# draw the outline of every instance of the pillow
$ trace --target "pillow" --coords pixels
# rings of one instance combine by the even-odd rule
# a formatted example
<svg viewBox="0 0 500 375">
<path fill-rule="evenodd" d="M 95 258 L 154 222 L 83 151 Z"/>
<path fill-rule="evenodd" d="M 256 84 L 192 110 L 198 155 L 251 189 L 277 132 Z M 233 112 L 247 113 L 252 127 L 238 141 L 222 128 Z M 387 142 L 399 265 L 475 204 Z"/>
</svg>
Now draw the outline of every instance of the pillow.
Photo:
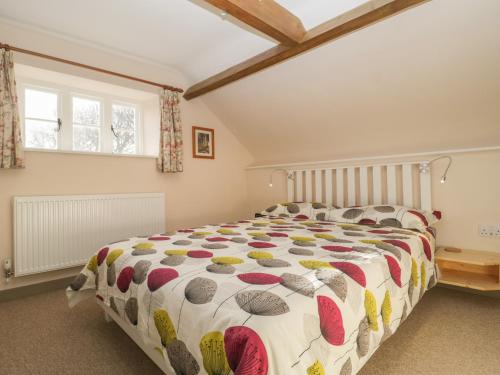
<svg viewBox="0 0 500 375">
<path fill-rule="evenodd" d="M 328 212 L 333 207 L 328 207 L 322 203 L 312 202 L 314 203 L 306 202 L 290 202 L 288 203 L 284 203 L 276 204 L 272 206 L 261 212 L 261 214 L 265 216 L 278 217 L 291 217 L 299 219 L 309 219 L 324 220 Z"/>
<path fill-rule="evenodd" d="M 350 208 L 334 209 L 329 210 L 324 220 L 332 221 L 370 225 L 378 225 L 409 229 L 415 229 L 423 233 L 429 227 L 439 221 L 441 214 L 438 212 L 432 213 L 425 211 L 402 206 L 390 205 L 377 205 L 373 206 L 351 207 Z"/>
</svg>

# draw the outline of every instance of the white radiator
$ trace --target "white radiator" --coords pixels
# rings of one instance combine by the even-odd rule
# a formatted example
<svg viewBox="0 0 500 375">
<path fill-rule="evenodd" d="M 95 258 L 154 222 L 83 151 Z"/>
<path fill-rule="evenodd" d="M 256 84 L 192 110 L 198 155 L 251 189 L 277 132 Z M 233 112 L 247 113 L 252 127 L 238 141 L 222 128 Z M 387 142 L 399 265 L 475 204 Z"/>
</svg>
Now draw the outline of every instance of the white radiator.
<svg viewBox="0 0 500 375">
<path fill-rule="evenodd" d="M 139 193 L 133 194 L 59 196 L 46 196 L 14 197 L 14 259 L 15 275 L 19 276 L 66 268 L 84 264 L 93 253 L 105 244 L 140 235 L 159 233 L 165 231 L 165 208 L 164 193 Z"/>
</svg>

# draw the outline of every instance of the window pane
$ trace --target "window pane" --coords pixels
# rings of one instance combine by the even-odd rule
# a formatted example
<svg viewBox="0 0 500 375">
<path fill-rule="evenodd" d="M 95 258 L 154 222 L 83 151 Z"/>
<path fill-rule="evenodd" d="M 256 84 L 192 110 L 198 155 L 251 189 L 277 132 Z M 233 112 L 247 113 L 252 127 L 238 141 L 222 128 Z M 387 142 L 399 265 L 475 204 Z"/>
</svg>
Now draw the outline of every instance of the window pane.
<svg viewBox="0 0 500 375">
<path fill-rule="evenodd" d="M 57 149 L 57 123 L 53 122 L 32 120 L 26 118 L 25 123 L 25 134 L 26 142 L 25 140 L 26 147 L 31 148 Z"/>
<path fill-rule="evenodd" d="M 132 154 L 136 154 L 136 109 L 131 106 L 114 104 L 112 107 L 112 123 L 114 131 L 113 144 L 113 153 Z"/>
<path fill-rule="evenodd" d="M 73 97 L 73 122 L 77 124 L 83 125 L 87 125 L 100 126 L 100 102 L 95 100 L 86 99 L 77 97 Z"/>
<path fill-rule="evenodd" d="M 99 151 L 99 128 L 94 127 L 90 126 L 84 126 L 74 125 L 73 130 L 73 150 L 78 151 L 86 151 L 95 152 Z"/>
<path fill-rule="evenodd" d="M 58 114 L 57 116 L 58 99 L 57 94 L 48 92 L 30 89 L 25 89 L 25 117 L 41 119 L 46 120 L 57 120 Z"/>
</svg>

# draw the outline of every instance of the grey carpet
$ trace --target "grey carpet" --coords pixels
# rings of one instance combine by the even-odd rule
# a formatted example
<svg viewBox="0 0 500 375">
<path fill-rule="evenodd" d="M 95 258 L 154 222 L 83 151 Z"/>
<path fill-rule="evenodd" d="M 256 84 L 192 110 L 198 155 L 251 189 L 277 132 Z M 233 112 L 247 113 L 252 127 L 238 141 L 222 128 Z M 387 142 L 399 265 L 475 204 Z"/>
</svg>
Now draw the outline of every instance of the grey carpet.
<svg viewBox="0 0 500 375">
<path fill-rule="evenodd" d="M 101 311 L 92 299 L 84 301 L 71 310 L 67 306 L 64 291 L 57 291 L 6 302 L 0 304 L 0 375 L 50 374 L 128 374 L 153 375 L 162 373 L 156 367 L 116 324 L 105 322 Z M 479 296 L 442 288 L 435 288 L 426 294 L 414 311 L 395 334 L 377 351 L 360 373 L 364 375 L 392 374 L 489 375 L 500 374 L 500 300 Z"/>
</svg>

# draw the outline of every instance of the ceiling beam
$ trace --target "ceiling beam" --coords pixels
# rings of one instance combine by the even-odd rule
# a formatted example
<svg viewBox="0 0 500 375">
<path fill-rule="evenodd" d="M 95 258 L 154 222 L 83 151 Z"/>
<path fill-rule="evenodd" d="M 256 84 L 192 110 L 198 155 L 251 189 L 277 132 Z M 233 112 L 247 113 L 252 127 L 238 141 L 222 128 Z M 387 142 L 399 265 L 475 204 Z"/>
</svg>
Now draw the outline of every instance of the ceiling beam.
<svg viewBox="0 0 500 375">
<path fill-rule="evenodd" d="M 279 4 L 272 0 L 203 0 L 253 28 L 267 35 L 285 45 L 293 45 L 300 42 L 304 38 L 306 31 L 300 19 Z"/>
<path fill-rule="evenodd" d="M 194 85 L 188 89 L 184 95 L 185 100 L 192 99 L 250 75 L 321 45 L 368 26 L 407 9 L 431 0 L 372 0 L 342 15 L 324 23 L 308 31 L 303 41 L 293 46 L 279 45 Z"/>
</svg>

